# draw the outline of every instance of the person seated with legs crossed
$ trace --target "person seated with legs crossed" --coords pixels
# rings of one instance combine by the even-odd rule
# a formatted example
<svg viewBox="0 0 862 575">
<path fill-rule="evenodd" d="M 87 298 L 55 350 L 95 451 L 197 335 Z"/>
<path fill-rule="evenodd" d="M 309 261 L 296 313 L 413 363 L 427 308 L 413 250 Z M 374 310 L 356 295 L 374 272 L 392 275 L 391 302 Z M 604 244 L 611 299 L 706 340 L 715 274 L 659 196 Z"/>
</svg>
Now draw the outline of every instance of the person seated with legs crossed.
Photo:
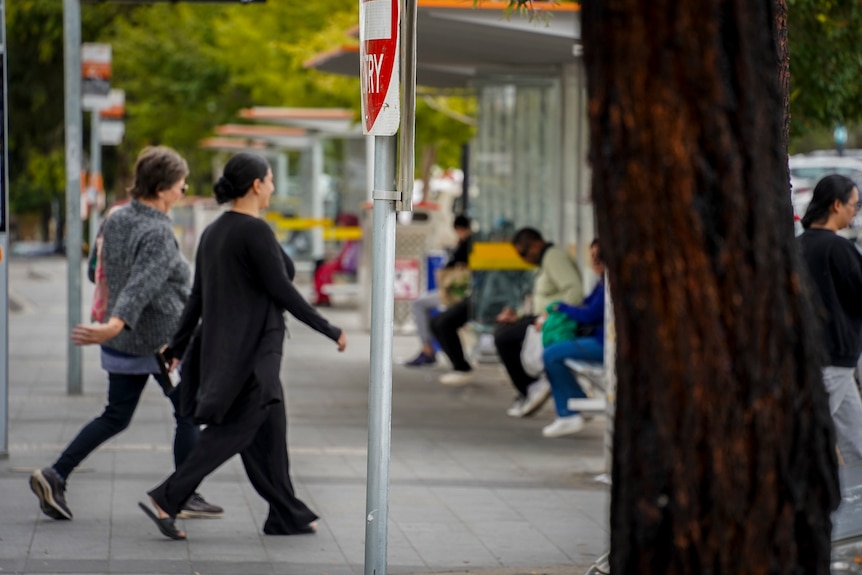
<svg viewBox="0 0 862 575">
<path fill-rule="evenodd" d="M 414 320 L 422 347 L 418 355 L 413 359 L 405 364 L 410 367 L 416 367 L 435 364 L 437 359 L 434 347 L 434 339 L 431 327 L 431 312 L 441 306 L 441 299 L 439 291 L 435 290 L 427 293 L 414 300 L 411 305 Z M 454 229 L 459 241 L 444 269 L 453 269 L 458 266 L 467 266 L 472 240 L 471 220 L 463 215 L 457 215 L 454 221 Z"/>
</svg>

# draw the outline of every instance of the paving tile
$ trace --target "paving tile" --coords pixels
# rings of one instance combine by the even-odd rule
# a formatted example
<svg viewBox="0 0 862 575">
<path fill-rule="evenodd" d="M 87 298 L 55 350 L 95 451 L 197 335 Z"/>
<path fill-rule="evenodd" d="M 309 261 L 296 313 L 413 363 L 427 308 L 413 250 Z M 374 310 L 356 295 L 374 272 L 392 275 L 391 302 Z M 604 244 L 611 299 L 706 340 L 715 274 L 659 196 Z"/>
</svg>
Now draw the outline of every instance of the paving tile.
<svg viewBox="0 0 862 575">
<path fill-rule="evenodd" d="M 366 500 L 369 338 L 353 309 L 328 309 L 323 313 L 348 331 L 349 350 L 339 355 L 320 336 L 293 320 L 286 343 L 282 377 L 285 388 L 291 470 L 297 492 L 321 517 L 317 535 L 274 537 L 260 533 L 268 508 L 249 483 L 239 458 L 232 458 L 199 486 L 206 499 L 225 507 L 224 519 L 179 521 L 189 534 L 189 541 L 167 541 L 136 506 L 172 469 L 173 413 L 157 385 L 147 386 L 130 427 L 95 451 L 70 478 L 67 496 L 76 518 L 71 522 L 57 522 L 42 515 L 28 485 L 28 470 L 50 464 L 81 428 L 104 409 L 106 385 L 97 347 L 83 348 L 83 395 L 66 394 L 65 262 L 59 259 L 34 260 L 11 260 L 11 289 L 27 295 L 28 308 L 10 315 L 9 457 L 0 463 L 0 571 L 20 573 L 126 573 L 251 573 L 301 575 L 358 575 L 364 573 Z M 532 419 L 514 420 L 504 415 L 514 393 L 496 365 L 477 368 L 478 384 L 452 390 L 436 383 L 446 366 L 417 370 L 394 365 L 387 555 L 388 573 L 399 575 L 471 571 L 513 575 L 520 567 L 584 565 L 606 549 L 608 487 L 591 484 L 589 475 L 603 466 L 602 425 L 597 419 L 576 437 L 553 441 L 542 438 L 539 430 L 554 416 L 548 405 Z M 394 355 L 406 357 L 416 353 L 415 336 L 395 336 Z"/>
</svg>

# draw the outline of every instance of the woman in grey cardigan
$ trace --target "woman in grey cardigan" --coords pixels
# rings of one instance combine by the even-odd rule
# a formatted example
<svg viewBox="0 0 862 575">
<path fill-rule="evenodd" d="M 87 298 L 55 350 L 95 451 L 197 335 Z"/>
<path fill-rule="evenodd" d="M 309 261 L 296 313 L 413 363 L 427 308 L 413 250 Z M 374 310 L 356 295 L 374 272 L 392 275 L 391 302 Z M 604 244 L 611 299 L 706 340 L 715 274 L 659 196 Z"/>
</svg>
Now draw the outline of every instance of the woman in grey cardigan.
<svg viewBox="0 0 862 575">
<path fill-rule="evenodd" d="M 77 466 L 101 444 L 124 430 L 130 422 L 148 379 L 152 374 L 167 391 L 171 385 L 164 379 L 156 355 L 168 342 L 176 328 L 190 291 L 190 272 L 188 263 L 180 253 L 167 212 L 186 192 L 187 163 L 176 151 L 165 147 L 148 147 L 141 152 L 136 163 L 130 205 L 115 212 L 104 224 L 102 255 L 108 289 L 107 322 L 76 326 L 71 338 L 76 345 L 101 344 L 101 365 L 108 373 L 108 402 L 102 414 L 85 426 L 51 466 L 34 471 L 30 479 L 30 487 L 39 499 L 42 511 L 52 519 L 71 520 L 73 515 L 65 500 L 66 479 Z M 198 439 L 199 430 L 190 417 L 179 417 L 179 393 L 175 390 L 167 395 L 174 407 L 177 422 L 174 443 L 174 458 L 176 467 L 184 460 Z M 184 504 L 184 517 L 218 517 L 224 511 L 219 507 L 208 503 L 196 493 Z"/>
</svg>

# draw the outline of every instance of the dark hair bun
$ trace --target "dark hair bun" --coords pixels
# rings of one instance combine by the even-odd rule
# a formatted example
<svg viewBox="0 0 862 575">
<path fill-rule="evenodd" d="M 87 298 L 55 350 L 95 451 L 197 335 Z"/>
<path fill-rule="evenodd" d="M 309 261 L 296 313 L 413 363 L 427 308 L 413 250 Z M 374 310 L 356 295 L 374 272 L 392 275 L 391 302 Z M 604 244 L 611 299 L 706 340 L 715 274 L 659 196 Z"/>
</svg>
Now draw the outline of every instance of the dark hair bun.
<svg viewBox="0 0 862 575">
<path fill-rule="evenodd" d="M 237 193 L 236 189 L 233 185 L 225 176 L 221 176 L 215 184 L 214 187 L 214 191 L 216 199 L 219 204 L 225 203 L 233 200 L 240 196 Z"/>
<path fill-rule="evenodd" d="M 240 152 L 231 157 L 226 164 L 222 175 L 216 183 L 214 187 L 216 198 L 219 203 L 225 203 L 245 196 L 251 188 L 256 180 L 264 180 L 270 168 L 268 162 L 262 157 L 256 154 L 247 152 Z"/>
</svg>

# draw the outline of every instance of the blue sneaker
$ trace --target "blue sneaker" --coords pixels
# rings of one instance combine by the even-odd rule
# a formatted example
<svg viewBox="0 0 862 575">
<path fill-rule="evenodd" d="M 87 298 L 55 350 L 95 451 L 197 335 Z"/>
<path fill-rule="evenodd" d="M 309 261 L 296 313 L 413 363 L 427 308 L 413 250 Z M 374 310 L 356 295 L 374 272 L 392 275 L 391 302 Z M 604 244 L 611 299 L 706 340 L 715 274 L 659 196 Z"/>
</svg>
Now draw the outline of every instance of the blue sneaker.
<svg viewBox="0 0 862 575">
<path fill-rule="evenodd" d="M 419 367 L 423 366 L 432 365 L 436 363 L 436 357 L 433 355 L 427 355 L 423 352 L 420 352 L 414 359 L 404 364 L 409 367 Z"/>
</svg>

